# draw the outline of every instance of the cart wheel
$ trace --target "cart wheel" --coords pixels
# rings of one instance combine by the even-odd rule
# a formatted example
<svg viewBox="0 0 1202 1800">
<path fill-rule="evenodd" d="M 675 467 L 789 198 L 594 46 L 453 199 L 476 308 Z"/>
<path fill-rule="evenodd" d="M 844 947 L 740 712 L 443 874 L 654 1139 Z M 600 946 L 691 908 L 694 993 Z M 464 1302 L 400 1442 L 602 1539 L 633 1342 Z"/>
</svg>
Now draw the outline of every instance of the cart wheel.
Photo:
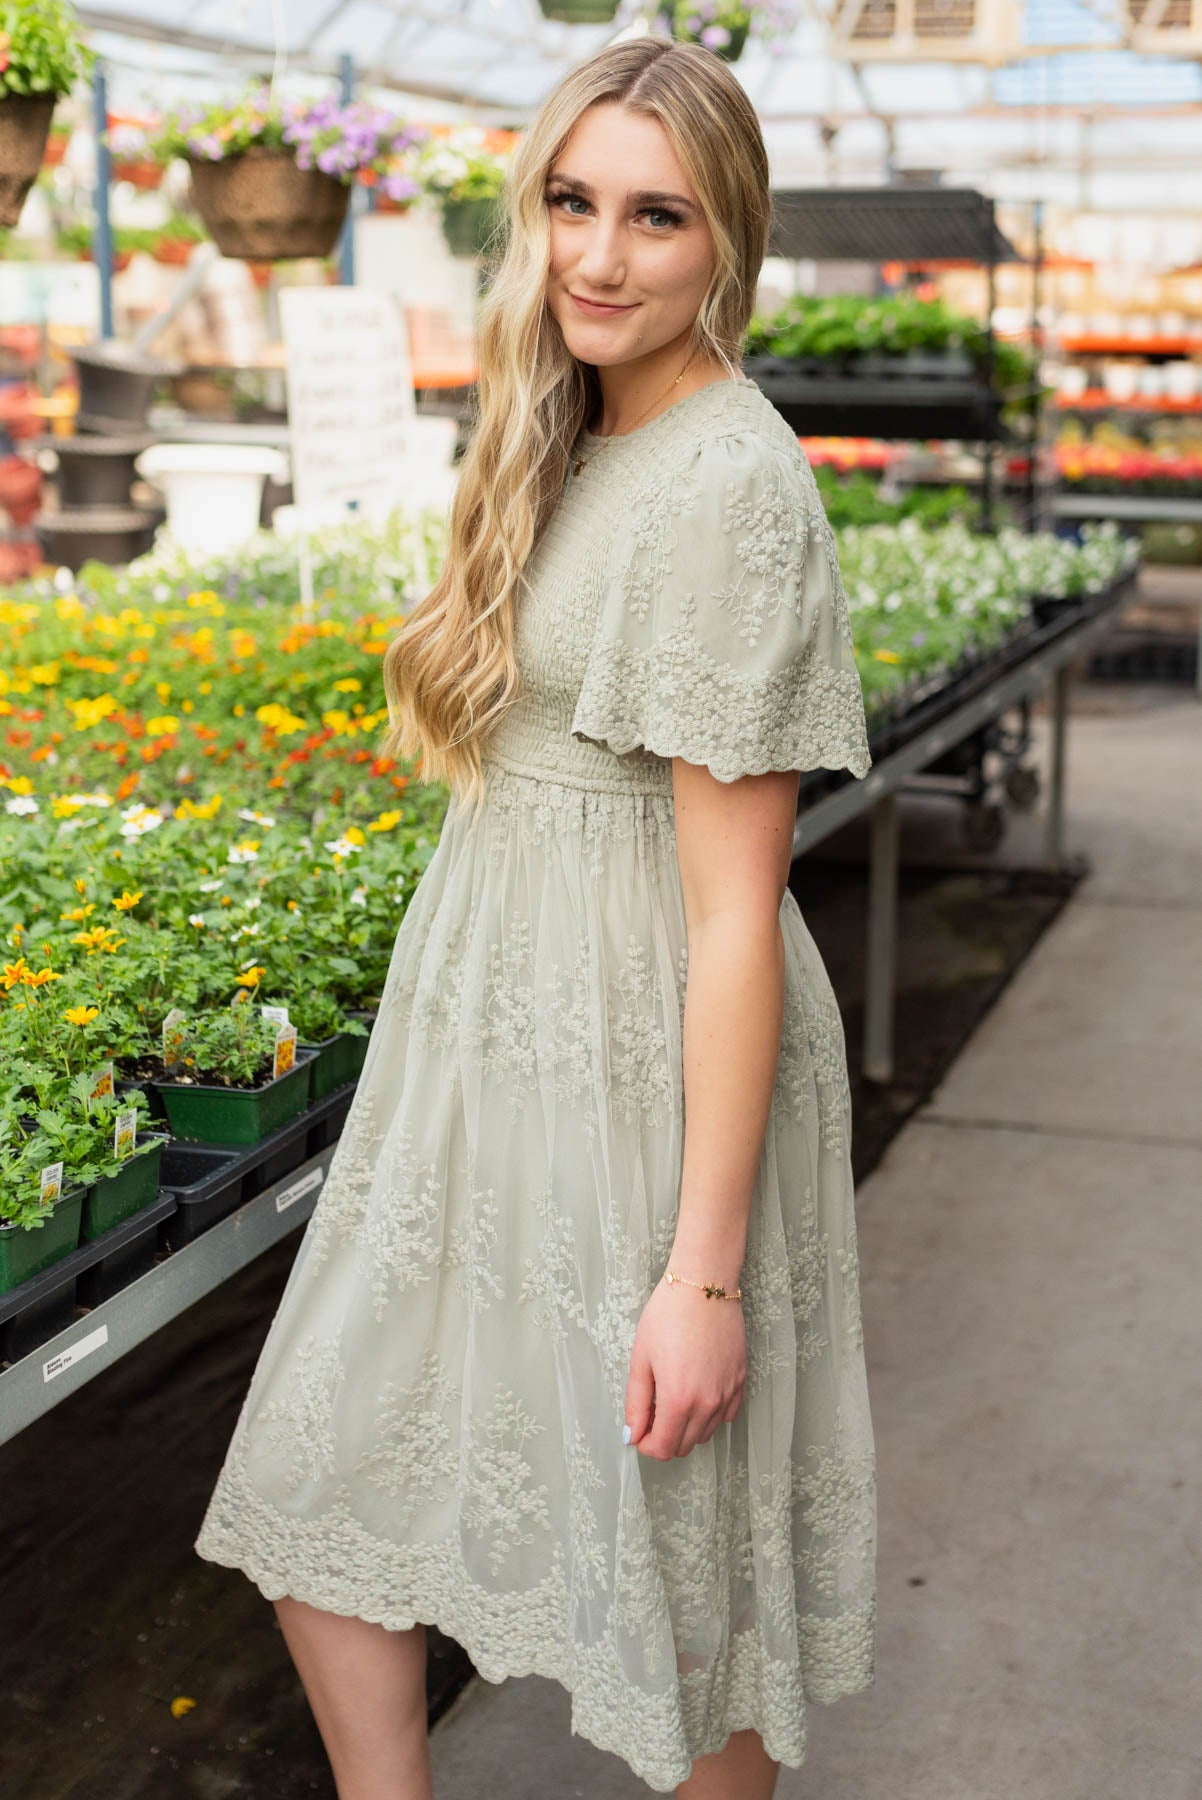
<svg viewBox="0 0 1202 1800">
<path fill-rule="evenodd" d="M 1021 811 L 1028 811 L 1035 805 L 1040 789 L 1040 774 L 1038 768 L 1015 766 L 1007 771 L 1004 784 L 1007 796 L 1014 807 Z"/>
<path fill-rule="evenodd" d="M 1006 829 L 1005 809 L 996 802 L 971 801 L 965 804 L 961 821 L 962 834 L 969 848 L 975 851 L 986 852 L 996 849 L 1000 845 Z"/>
</svg>

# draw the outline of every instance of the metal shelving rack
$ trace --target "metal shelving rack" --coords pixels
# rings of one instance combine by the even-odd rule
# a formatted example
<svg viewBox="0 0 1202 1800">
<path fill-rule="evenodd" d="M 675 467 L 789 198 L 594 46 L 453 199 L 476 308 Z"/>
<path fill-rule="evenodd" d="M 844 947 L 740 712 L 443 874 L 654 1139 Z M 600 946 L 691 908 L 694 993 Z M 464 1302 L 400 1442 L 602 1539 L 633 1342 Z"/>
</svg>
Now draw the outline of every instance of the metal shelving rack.
<svg viewBox="0 0 1202 1800">
<path fill-rule="evenodd" d="M 999 262 L 1023 260 L 996 223 L 994 199 L 970 188 L 880 186 L 776 190 L 769 254 L 795 260 L 885 261 L 960 260 L 982 264 L 989 274 L 986 331 L 988 358 L 985 373 L 937 379 L 899 375 L 878 377 L 766 370 L 761 378 L 750 358 L 748 371 L 798 434 L 854 434 L 897 439 L 958 438 L 981 445 L 982 454 L 982 530 L 993 530 L 996 493 L 995 454 L 1006 435 L 1001 419 L 1002 398 L 993 387 L 996 269 Z M 1023 393 L 1029 404 L 1027 518 L 1032 524 L 1037 506 L 1035 467 L 1041 415 L 1039 383 Z M 1034 312 L 1037 308 L 1040 220 L 1037 207 Z"/>
</svg>

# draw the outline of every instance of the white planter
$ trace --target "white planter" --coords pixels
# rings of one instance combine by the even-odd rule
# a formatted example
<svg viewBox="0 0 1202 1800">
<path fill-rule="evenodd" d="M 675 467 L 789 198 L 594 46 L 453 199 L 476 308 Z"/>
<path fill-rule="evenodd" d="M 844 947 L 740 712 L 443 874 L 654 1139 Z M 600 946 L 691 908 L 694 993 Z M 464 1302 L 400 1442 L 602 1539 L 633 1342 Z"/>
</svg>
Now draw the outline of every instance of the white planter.
<svg viewBox="0 0 1202 1800">
<path fill-rule="evenodd" d="M 288 480 L 290 465 L 286 455 L 269 447 L 203 443 L 166 443 L 152 446 L 136 459 L 138 473 L 162 490 L 167 508 L 167 528 L 173 538 L 187 549 L 221 553 L 242 544 L 258 527 L 264 481 L 269 475 L 280 482 Z"/>
</svg>

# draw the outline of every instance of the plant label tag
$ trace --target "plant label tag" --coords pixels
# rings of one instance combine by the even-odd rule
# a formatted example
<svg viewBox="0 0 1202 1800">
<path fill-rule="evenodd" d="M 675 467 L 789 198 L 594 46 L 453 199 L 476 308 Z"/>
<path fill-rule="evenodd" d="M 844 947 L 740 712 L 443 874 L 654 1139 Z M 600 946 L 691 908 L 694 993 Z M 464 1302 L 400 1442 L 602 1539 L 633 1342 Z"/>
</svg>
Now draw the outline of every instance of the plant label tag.
<svg viewBox="0 0 1202 1800">
<path fill-rule="evenodd" d="M 133 1155 L 136 1143 L 137 1125 L 137 1108 L 117 1114 L 114 1132 L 114 1156 L 117 1161 L 126 1160 Z"/>
<path fill-rule="evenodd" d="M 181 1009 L 173 1008 L 168 1013 L 163 1021 L 162 1032 L 162 1059 L 165 1068 L 169 1068 L 182 1060 L 185 1016 Z"/>
<path fill-rule="evenodd" d="M 64 1164 L 60 1161 L 43 1167 L 40 1173 L 40 1201 L 45 1206 L 53 1206 L 60 1197 Z"/>
<path fill-rule="evenodd" d="M 45 1384 L 67 1370 L 75 1363 L 100 1349 L 108 1343 L 108 1326 L 103 1324 L 65 1349 L 43 1362 L 43 1379 Z"/>
<path fill-rule="evenodd" d="M 280 1027 L 276 1040 L 273 1070 L 273 1077 L 278 1078 L 291 1070 L 295 1065 L 295 1056 L 298 1032 L 296 1025 L 288 1024 Z"/>
<path fill-rule="evenodd" d="M 325 1170 L 319 1167 L 310 1171 L 296 1180 L 278 1194 L 276 1198 L 276 1208 L 277 1214 L 281 1213 L 294 1203 L 323 1186 L 326 1177 Z"/>
<path fill-rule="evenodd" d="M 286 1005 L 262 1005 L 261 1014 L 264 1020 L 274 1023 L 278 1026 L 285 1026 L 289 1024 L 288 1009 Z"/>
<path fill-rule="evenodd" d="M 89 1099 L 93 1101 L 114 1096 L 115 1091 L 113 1063 L 109 1062 L 98 1071 Z"/>
</svg>

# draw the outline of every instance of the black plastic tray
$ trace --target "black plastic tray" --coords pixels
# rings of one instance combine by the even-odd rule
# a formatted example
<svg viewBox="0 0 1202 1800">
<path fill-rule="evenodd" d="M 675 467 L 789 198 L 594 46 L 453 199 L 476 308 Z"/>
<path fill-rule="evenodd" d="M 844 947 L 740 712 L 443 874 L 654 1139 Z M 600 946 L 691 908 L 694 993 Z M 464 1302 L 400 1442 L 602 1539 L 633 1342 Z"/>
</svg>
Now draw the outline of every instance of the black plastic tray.
<svg viewBox="0 0 1202 1800">
<path fill-rule="evenodd" d="M 161 1227 L 175 1210 L 175 1196 L 161 1192 L 156 1200 L 94 1239 L 81 1245 L 45 1270 L 0 1297 L 0 1360 L 14 1361 L 72 1324 L 78 1308 L 95 1306 L 137 1277 L 153 1261 Z"/>
<path fill-rule="evenodd" d="M 176 1209 L 164 1222 L 163 1239 L 171 1249 L 182 1248 L 245 1202 L 250 1201 L 338 1138 L 355 1094 L 356 1082 L 335 1090 L 254 1146 L 240 1147 L 174 1140 L 163 1148 L 161 1187 L 175 1197 Z"/>
</svg>

